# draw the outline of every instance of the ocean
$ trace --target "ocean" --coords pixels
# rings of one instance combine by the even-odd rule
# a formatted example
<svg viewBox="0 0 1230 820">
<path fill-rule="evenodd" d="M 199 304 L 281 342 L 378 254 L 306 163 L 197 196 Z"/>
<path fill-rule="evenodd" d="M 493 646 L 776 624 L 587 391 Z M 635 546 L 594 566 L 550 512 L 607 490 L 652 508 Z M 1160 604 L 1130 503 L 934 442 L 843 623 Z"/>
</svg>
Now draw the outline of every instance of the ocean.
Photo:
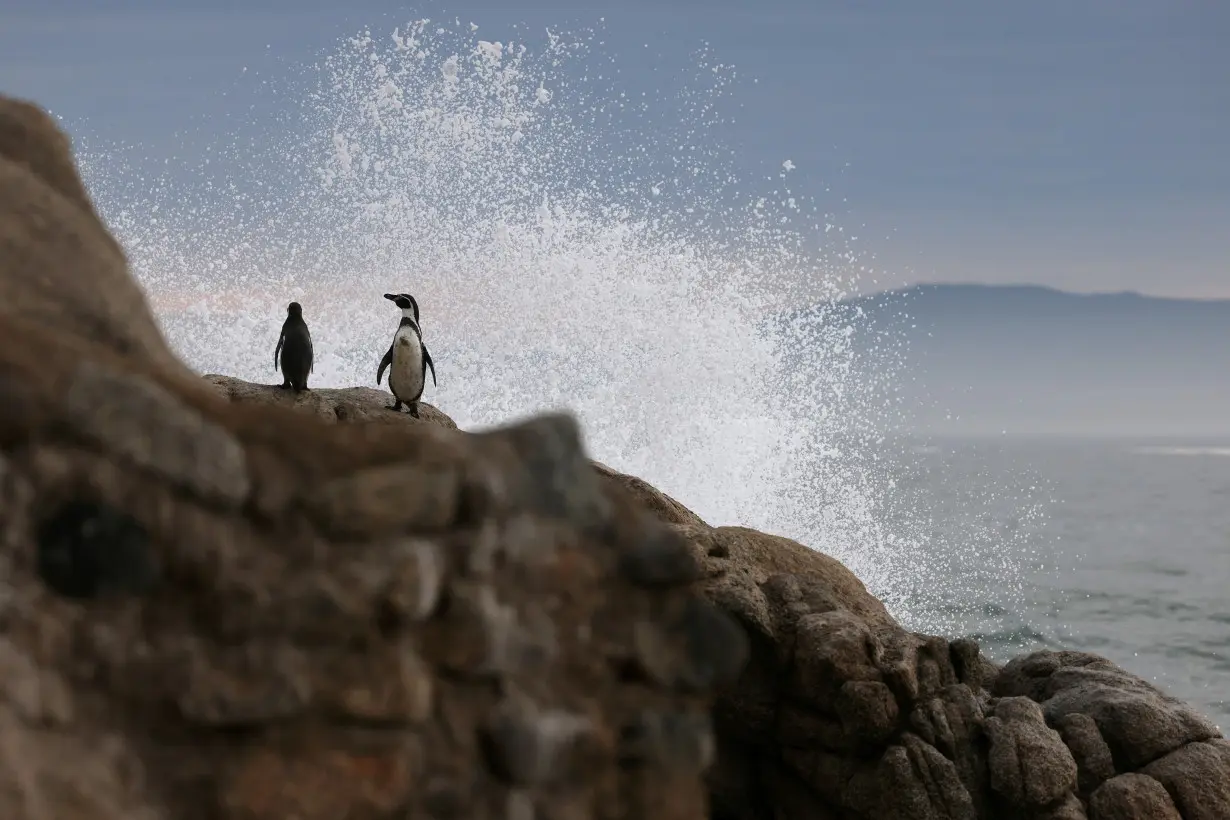
<svg viewBox="0 0 1230 820">
<path fill-rule="evenodd" d="M 895 605 L 899 617 L 915 628 L 976 636 L 987 655 L 1000 662 L 1022 652 L 1040 648 L 1083 650 L 1101 654 L 1199 709 L 1224 729 L 1230 720 L 1230 442 L 1099 439 L 1019 439 L 1007 438 L 930 441 L 904 449 L 901 479 L 937 520 L 933 547 L 954 553 L 952 583 L 937 590 L 917 590 Z M 970 542 L 970 511 L 981 528 Z M 996 575 L 995 565 L 1013 567 L 1013 573 Z M 982 491 L 989 486 L 999 488 L 990 498 Z"/>
</svg>

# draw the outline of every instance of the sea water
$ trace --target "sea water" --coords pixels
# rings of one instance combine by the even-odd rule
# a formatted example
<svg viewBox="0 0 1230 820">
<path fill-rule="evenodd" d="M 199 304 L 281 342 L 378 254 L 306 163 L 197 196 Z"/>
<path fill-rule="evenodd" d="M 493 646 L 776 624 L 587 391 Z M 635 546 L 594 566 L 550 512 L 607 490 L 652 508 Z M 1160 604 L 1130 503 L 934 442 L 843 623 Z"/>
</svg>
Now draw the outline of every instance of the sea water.
<svg viewBox="0 0 1230 820">
<path fill-rule="evenodd" d="M 900 465 L 900 483 L 913 504 L 928 507 L 938 525 L 931 546 L 937 553 L 953 555 L 951 576 L 964 579 L 957 588 L 918 589 L 909 595 L 911 617 L 943 634 L 973 634 L 991 656 L 1002 661 L 1031 648 L 1076 649 L 1101 654 L 1196 707 L 1224 729 L 1230 724 L 1230 597 L 1225 593 L 1230 579 L 1230 441 L 1153 441 L 1126 439 L 1027 438 L 1008 436 L 914 442 L 917 451 Z M 942 522 L 959 520 L 975 502 L 983 535 L 971 541 L 963 527 Z M 1023 516 L 1015 498 L 1035 497 L 1045 504 L 1046 516 Z M 987 494 L 987 485 L 1006 490 Z"/>
</svg>

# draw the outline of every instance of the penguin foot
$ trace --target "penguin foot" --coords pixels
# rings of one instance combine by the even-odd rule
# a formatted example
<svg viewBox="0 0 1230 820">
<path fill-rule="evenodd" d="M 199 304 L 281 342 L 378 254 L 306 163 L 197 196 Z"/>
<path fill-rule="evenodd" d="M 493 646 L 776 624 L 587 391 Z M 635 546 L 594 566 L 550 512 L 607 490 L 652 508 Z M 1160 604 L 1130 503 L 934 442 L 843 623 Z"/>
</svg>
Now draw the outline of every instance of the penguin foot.
<svg viewBox="0 0 1230 820">
<path fill-rule="evenodd" d="M 401 408 L 402 402 L 397 401 L 392 405 L 386 408 L 395 412 L 399 412 Z"/>
<path fill-rule="evenodd" d="M 276 386 L 280 389 L 286 390 L 291 388 L 293 386 L 288 382 L 284 382 L 283 384 Z"/>
<path fill-rule="evenodd" d="M 419 411 L 417 403 L 413 403 L 408 406 L 409 412 L 410 415 L 415 418 L 420 418 Z"/>
</svg>

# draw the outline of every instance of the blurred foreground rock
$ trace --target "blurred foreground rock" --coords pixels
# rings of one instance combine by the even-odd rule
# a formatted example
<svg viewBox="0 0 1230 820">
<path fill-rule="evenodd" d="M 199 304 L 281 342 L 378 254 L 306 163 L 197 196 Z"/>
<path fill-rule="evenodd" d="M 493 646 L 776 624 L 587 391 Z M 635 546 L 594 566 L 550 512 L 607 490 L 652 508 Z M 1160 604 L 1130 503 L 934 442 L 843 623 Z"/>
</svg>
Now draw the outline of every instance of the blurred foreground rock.
<svg viewBox="0 0 1230 820">
<path fill-rule="evenodd" d="M 711 692 L 741 669 L 747 643 L 737 625 L 689 587 L 695 571 L 686 542 L 593 472 L 568 417 L 549 416 L 481 435 L 463 434 L 443 423 L 338 424 L 325 421 L 369 420 L 360 391 L 317 391 L 299 398 L 222 388 L 192 373 L 169 353 L 117 246 L 97 219 L 75 173 L 67 142 L 41 110 L 0 99 L 0 569 L 5 581 L 0 606 L 0 816 L 8 820 L 235 818 L 698 818 L 707 811 L 702 773 L 712 759 Z"/>
<path fill-rule="evenodd" d="M 83 193 L 62 134 L 35 108 L 0 99 L 0 568 L 7 582 L 0 600 L 0 816 L 7 818 L 228 818 L 704 818 L 783 820 L 1230 818 L 1230 744 L 1200 715 L 1103 659 L 1082 653 L 1040 651 L 996 668 L 974 644 L 910 633 L 838 562 L 797 543 L 743 528 L 713 526 L 643 481 L 587 460 L 570 419 L 553 415 L 481 435 L 461 433 L 441 411 L 425 406 L 422 421 L 384 409 L 390 395 L 367 388 L 313 390 L 301 396 L 220 376 L 197 377 L 169 353 L 123 260 Z"/>
</svg>

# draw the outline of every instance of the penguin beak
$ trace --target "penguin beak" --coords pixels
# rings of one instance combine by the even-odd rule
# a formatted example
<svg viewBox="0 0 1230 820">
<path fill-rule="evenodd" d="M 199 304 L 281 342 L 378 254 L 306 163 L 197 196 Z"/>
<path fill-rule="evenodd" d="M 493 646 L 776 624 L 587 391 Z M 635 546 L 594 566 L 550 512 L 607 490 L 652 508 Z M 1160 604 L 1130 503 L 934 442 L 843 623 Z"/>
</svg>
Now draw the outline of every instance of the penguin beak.
<svg viewBox="0 0 1230 820">
<path fill-rule="evenodd" d="M 397 295 L 387 293 L 383 295 L 385 299 L 392 301 L 396 301 Z"/>
</svg>

